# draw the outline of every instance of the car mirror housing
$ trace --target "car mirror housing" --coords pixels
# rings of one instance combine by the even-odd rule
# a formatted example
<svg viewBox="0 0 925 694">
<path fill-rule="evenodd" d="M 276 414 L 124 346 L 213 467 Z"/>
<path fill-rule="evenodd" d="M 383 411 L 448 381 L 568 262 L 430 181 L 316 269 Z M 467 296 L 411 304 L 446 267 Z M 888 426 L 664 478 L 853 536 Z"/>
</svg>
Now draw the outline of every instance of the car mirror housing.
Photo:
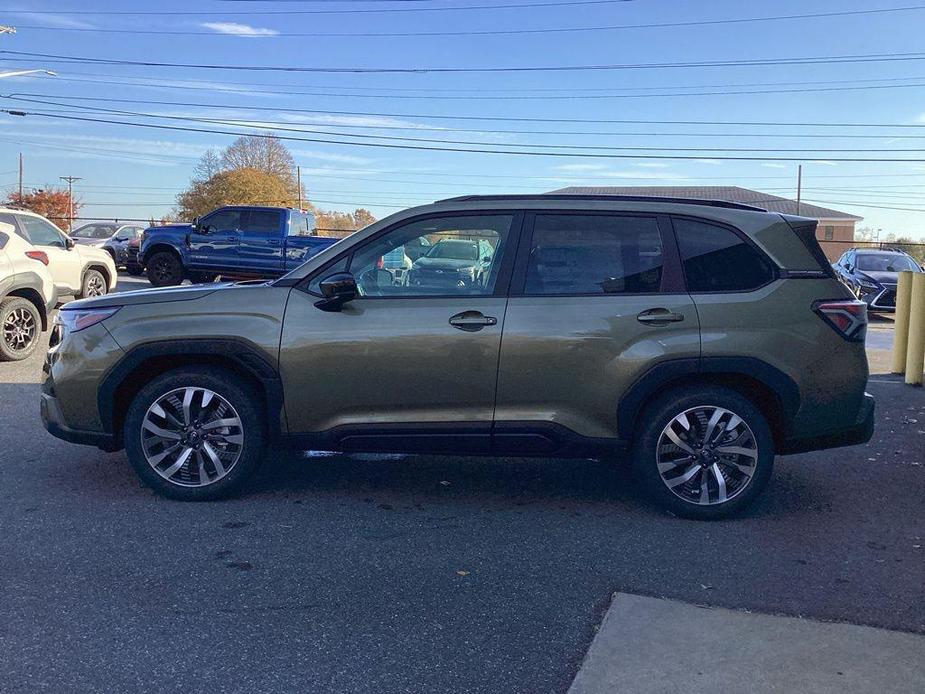
<svg viewBox="0 0 925 694">
<path fill-rule="evenodd" d="M 319 288 L 324 298 L 315 303 L 316 308 L 326 311 L 340 311 L 344 304 L 356 298 L 359 293 L 355 278 L 350 272 L 340 272 L 331 275 L 320 281 Z"/>
<path fill-rule="evenodd" d="M 71 250 L 76 246 L 76 242 L 70 237 L 65 237 L 65 245 L 67 250 Z"/>
</svg>

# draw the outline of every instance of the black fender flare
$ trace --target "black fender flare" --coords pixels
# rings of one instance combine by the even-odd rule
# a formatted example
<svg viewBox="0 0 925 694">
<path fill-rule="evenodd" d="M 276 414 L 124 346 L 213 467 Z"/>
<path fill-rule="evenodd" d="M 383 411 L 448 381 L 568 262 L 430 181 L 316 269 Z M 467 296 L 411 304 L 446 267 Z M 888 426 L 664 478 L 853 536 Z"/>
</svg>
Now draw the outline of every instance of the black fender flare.
<svg viewBox="0 0 925 694">
<path fill-rule="evenodd" d="M 280 420 L 283 404 L 283 392 L 282 381 L 276 368 L 263 350 L 254 343 L 242 338 L 192 338 L 188 339 L 157 340 L 143 343 L 129 350 L 107 373 L 100 382 L 97 397 L 101 423 L 104 431 L 118 437 L 121 433 L 114 431 L 115 411 L 117 391 L 127 378 L 152 359 L 176 357 L 185 359 L 201 357 L 205 363 L 223 361 L 248 374 L 261 386 L 266 400 L 268 433 L 271 439 L 278 439 L 281 435 Z"/>
<path fill-rule="evenodd" d="M 618 434 L 621 439 L 631 439 L 637 416 L 648 400 L 660 390 L 674 382 L 681 382 L 703 376 L 715 375 L 746 376 L 766 386 L 776 397 L 780 406 L 781 424 L 786 432 L 800 405 L 799 388 L 792 378 L 779 369 L 759 359 L 750 357 L 703 357 L 666 360 L 655 365 L 638 378 L 619 400 L 617 408 L 617 418 Z"/>
</svg>

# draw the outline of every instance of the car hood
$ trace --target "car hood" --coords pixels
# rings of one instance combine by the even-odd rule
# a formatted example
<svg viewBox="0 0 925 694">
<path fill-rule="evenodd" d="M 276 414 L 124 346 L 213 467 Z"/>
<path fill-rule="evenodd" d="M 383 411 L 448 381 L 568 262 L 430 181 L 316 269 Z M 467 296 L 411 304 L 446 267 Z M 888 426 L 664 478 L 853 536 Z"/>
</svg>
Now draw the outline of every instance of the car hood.
<svg viewBox="0 0 925 694">
<path fill-rule="evenodd" d="M 233 291 L 239 288 L 252 287 L 256 284 L 270 284 L 259 279 L 255 281 L 232 283 L 223 283 L 157 288 L 144 289 L 112 294 L 71 302 L 66 305 L 66 309 L 80 309 L 138 305 L 196 300 L 218 291 Z"/>
<path fill-rule="evenodd" d="M 896 284 L 898 281 L 898 272 L 880 271 L 859 271 L 858 273 L 861 278 L 869 279 L 881 284 L 885 283 L 890 284 Z"/>
<path fill-rule="evenodd" d="M 450 258 L 438 258 L 422 257 L 413 263 L 413 268 L 454 270 L 471 268 L 476 265 L 476 261 Z"/>
</svg>

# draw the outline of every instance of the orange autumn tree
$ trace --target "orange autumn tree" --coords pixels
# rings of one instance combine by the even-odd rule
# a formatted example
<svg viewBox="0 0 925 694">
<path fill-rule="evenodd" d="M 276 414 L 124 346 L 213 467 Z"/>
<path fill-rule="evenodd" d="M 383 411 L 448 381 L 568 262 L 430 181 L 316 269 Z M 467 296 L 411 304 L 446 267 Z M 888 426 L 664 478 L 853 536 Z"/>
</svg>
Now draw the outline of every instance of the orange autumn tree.
<svg viewBox="0 0 925 694">
<path fill-rule="evenodd" d="M 41 215 L 47 218 L 63 230 L 68 230 L 68 218 L 70 214 L 77 216 L 82 204 L 77 198 L 73 202 L 73 211 L 71 207 L 71 201 L 66 189 L 58 189 L 50 186 L 43 189 L 35 189 L 30 192 L 21 195 L 17 192 L 10 193 L 6 201 L 7 206 L 23 208 Z"/>
</svg>

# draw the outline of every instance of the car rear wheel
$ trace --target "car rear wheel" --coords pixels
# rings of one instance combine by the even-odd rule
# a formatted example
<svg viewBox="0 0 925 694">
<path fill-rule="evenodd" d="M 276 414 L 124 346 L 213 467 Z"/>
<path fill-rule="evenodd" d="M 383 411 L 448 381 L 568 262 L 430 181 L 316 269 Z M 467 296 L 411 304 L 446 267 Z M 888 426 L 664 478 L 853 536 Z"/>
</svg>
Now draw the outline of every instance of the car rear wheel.
<svg viewBox="0 0 925 694">
<path fill-rule="evenodd" d="M 80 298 L 86 298 L 106 295 L 108 292 L 108 285 L 105 278 L 101 272 L 97 270 L 91 269 L 86 272 L 83 279 Z"/>
<path fill-rule="evenodd" d="M 35 351 L 38 344 L 41 327 L 41 316 L 34 304 L 24 298 L 16 297 L 9 297 L 0 302 L 0 354 L 0 361 L 18 361 L 26 358 Z"/>
<path fill-rule="evenodd" d="M 173 253 L 166 251 L 162 251 L 153 254 L 146 262 L 146 270 L 149 281 L 152 286 L 159 287 L 177 285 L 181 284 L 185 275 L 183 266 L 179 258 Z"/>
<path fill-rule="evenodd" d="M 640 416 L 642 425 L 634 445 L 634 468 L 645 490 L 657 504 L 677 515 L 698 519 L 712 519 L 730 516 L 744 509 L 760 494 L 770 479 L 774 455 L 773 438 L 766 418 L 755 404 L 735 391 L 715 386 L 695 386 L 668 392 L 649 405 Z"/>
<path fill-rule="evenodd" d="M 231 495 L 240 491 L 261 462 L 266 441 L 265 424 L 259 408 L 257 395 L 233 373 L 212 367 L 178 369 L 159 376 L 141 390 L 129 406 L 124 427 L 124 440 L 129 461 L 145 483 L 160 494 L 184 501 L 210 500 Z"/>
</svg>

